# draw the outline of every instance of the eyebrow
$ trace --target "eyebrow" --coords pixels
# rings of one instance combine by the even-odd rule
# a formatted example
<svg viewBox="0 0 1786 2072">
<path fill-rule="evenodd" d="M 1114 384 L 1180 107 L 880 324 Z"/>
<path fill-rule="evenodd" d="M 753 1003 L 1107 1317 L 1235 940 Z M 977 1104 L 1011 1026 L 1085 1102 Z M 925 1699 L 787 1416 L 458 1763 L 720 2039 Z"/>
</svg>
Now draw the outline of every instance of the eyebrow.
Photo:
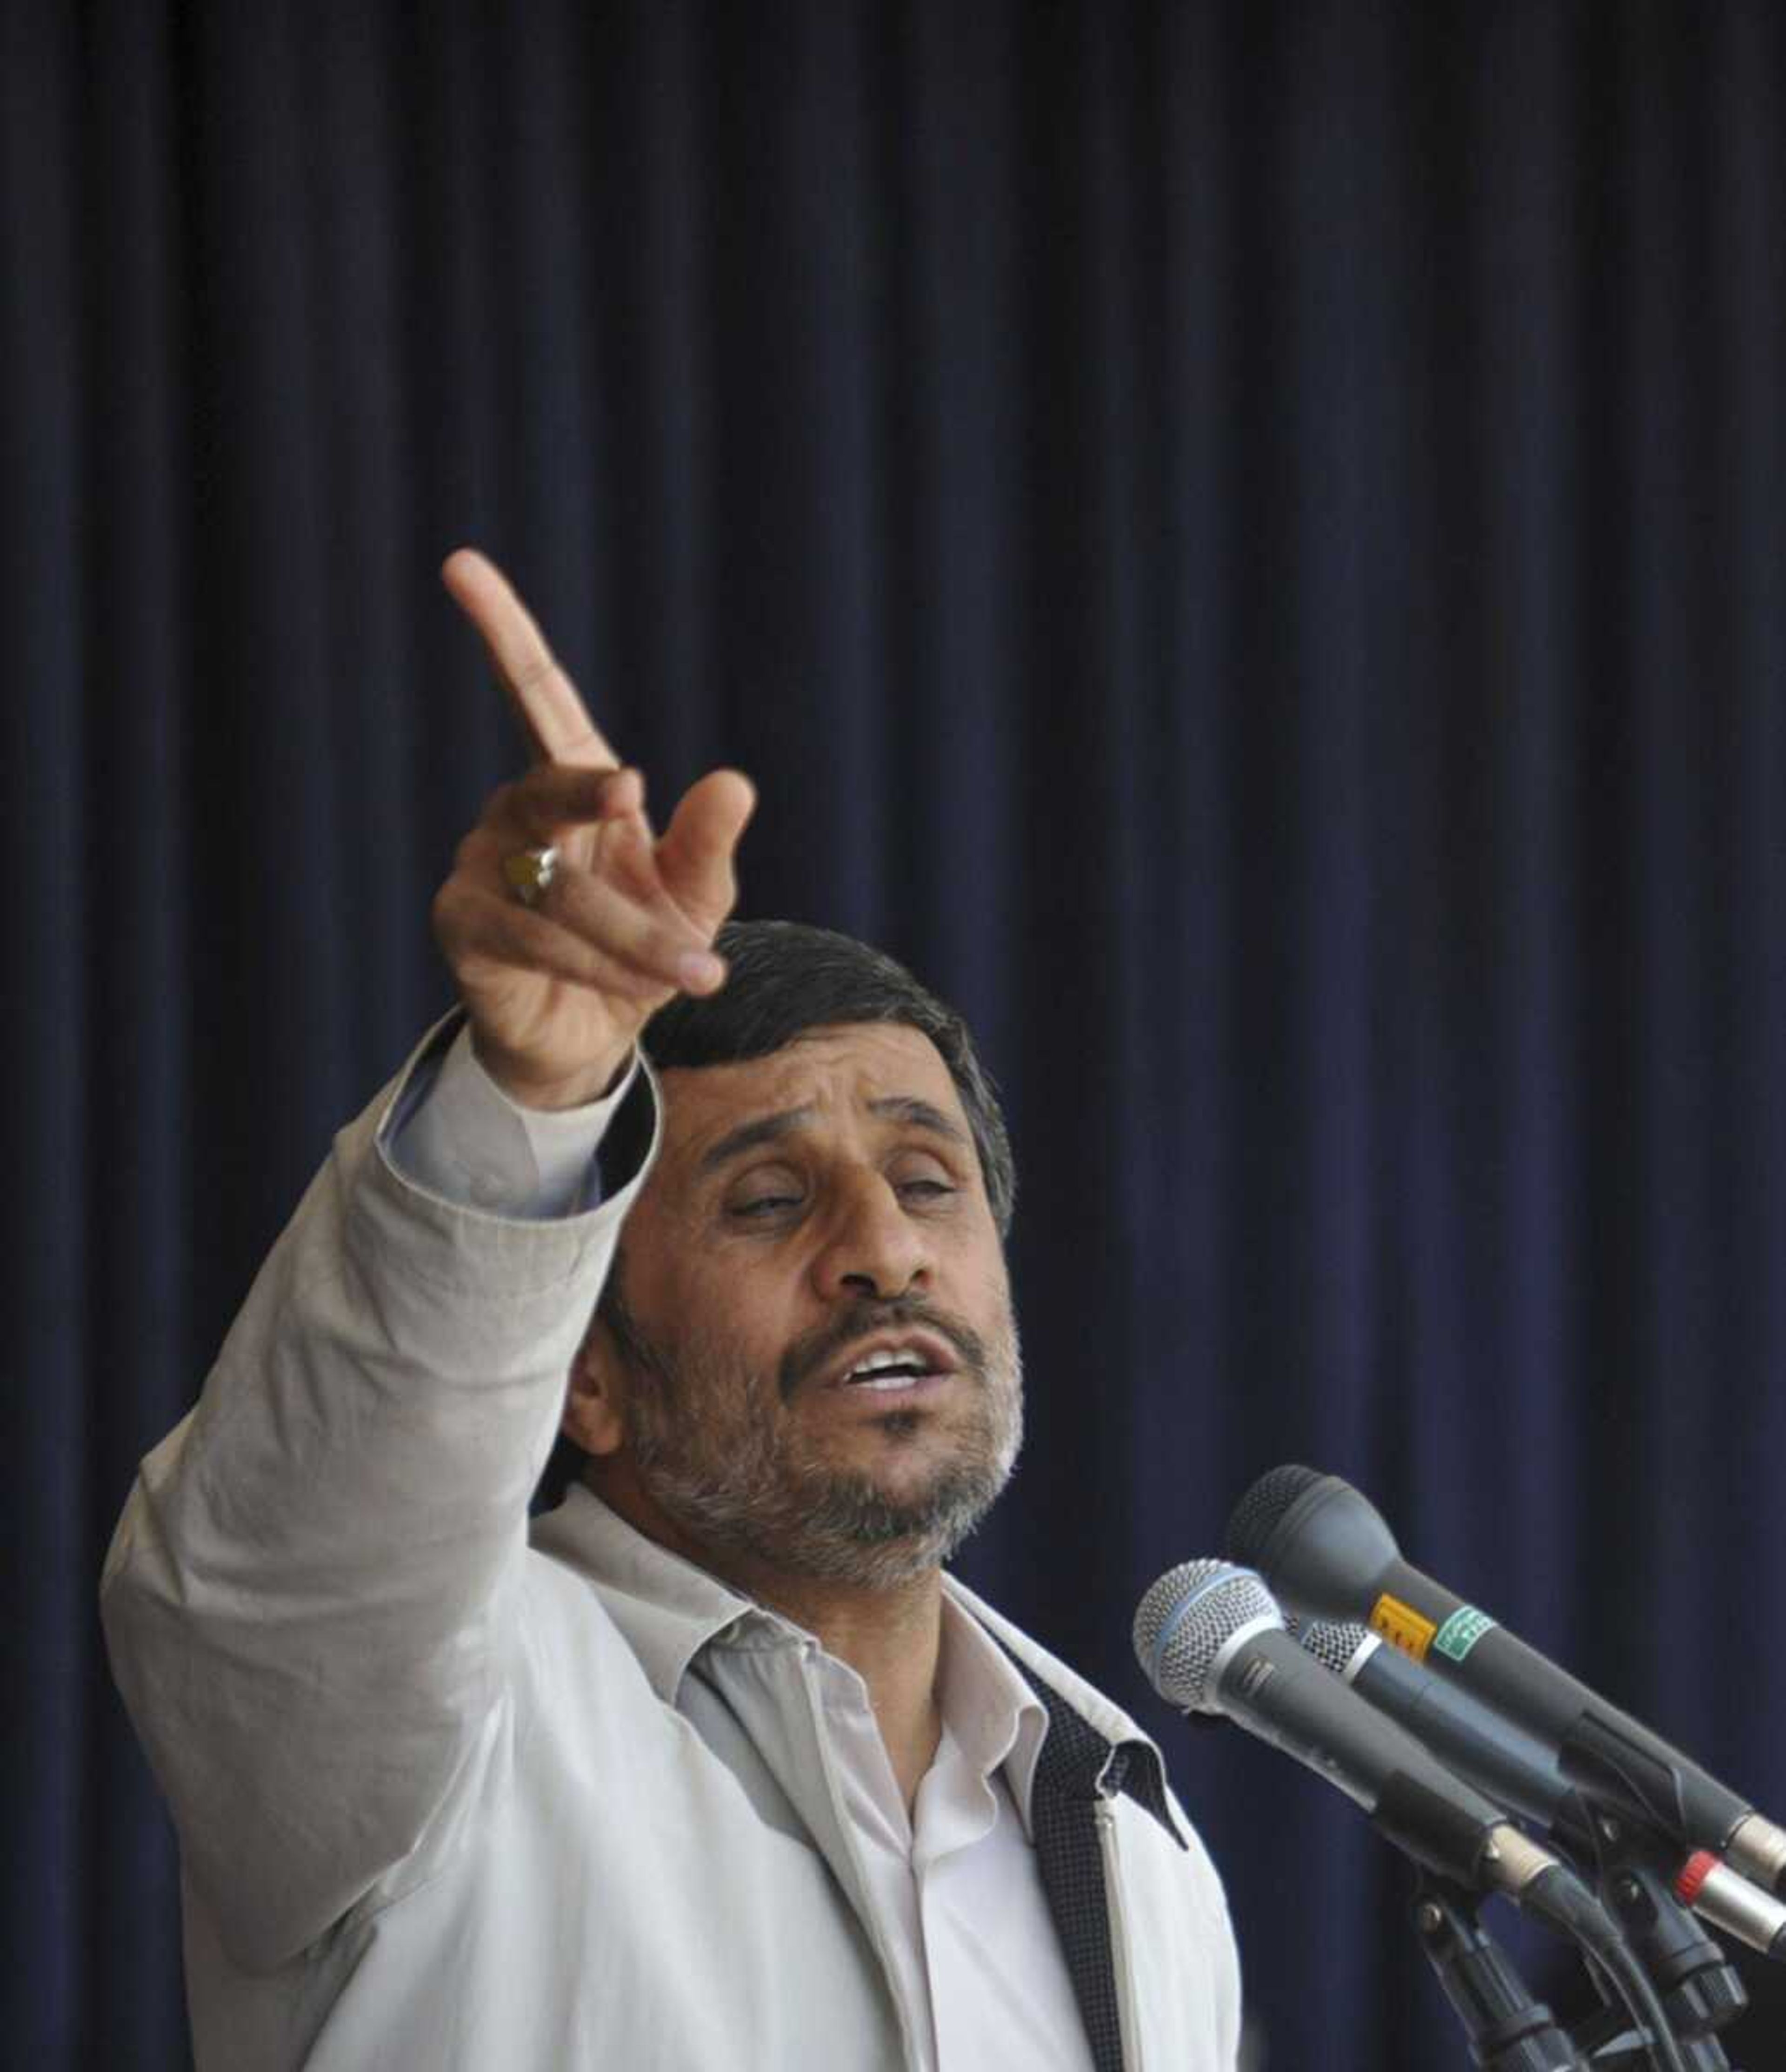
<svg viewBox="0 0 1786 2072">
<path fill-rule="evenodd" d="M 966 1133 L 952 1119 L 927 1100 L 913 1096 L 890 1096 L 870 1102 L 870 1112 L 903 1121 L 965 1147 L 969 1141 Z"/>
<path fill-rule="evenodd" d="M 817 1111 L 809 1104 L 750 1120 L 726 1133 L 702 1155 L 696 1170 L 703 1178 L 739 1157 L 799 1132 L 813 1120 Z M 916 1096 L 893 1096 L 874 1100 L 867 1104 L 870 1114 L 900 1121 L 965 1147 L 969 1141 L 963 1129 L 933 1104 Z"/>
</svg>

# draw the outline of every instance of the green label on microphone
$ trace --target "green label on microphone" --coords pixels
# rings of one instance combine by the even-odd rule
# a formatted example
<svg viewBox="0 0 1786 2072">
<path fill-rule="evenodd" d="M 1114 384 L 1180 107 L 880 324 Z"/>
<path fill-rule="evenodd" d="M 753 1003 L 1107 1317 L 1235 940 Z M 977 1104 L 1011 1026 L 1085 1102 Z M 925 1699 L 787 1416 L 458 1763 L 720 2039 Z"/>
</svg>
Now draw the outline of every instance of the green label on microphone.
<svg viewBox="0 0 1786 2072">
<path fill-rule="evenodd" d="M 1434 1637 L 1431 1646 L 1452 1660 L 1461 1663 L 1483 1635 L 1493 1629 L 1497 1622 L 1474 1607 L 1462 1606 L 1446 1618 Z"/>
</svg>

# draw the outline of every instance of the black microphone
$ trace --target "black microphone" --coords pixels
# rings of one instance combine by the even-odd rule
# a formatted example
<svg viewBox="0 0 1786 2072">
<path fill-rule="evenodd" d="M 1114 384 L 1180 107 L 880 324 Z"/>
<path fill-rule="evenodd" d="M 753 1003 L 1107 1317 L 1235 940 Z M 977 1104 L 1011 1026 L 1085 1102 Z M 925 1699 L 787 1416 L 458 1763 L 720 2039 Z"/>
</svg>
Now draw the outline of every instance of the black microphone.
<svg viewBox="0 0 1786 2072">
<path fill-rule="evenodd" d="M 1271 1470 L 1243 1495 L 1228 1524 L 1229 1555 L 1255 1568 L 1299 1615 L 1362 1623 L 1414 1660 L 1504 1715 L 1553 1753 L 1562 1777 L 1598 1807 L 1636 1819 L 1689 1850 L 1710 1850 L 1768 1893 L 1786 1893 L 1786 1833 L 1640 1724 L 1611 1705 L 1484 1614 L 1403 1560 L 1389 1528 L 1367 1498 L 1341 1478 L 1295 1465 Z"/>
<path fill-rule="evenodd" d="M 1284 1628 L 1283 1615 L 1257 1574 L 1215 1560 L 1185 1562 L 1160 1577 L 1144 1595 L 1134 1618 L 1134 1643 L 1144 1673 L 1161 1696 L 1179 1709 L 1222 1715 L 1319 1772 L 1361 1806 L 1385 1837 L 1426 1868 L 1474 1893 L 1500 1893 L 1595 1951 L 1623 1951 L 1621 1934 L 1594 1896 L 1567 1866 L 1508 1823 L 1502 1810 L 1451 1773 L 1413 1737 L 1306 1654 Z"/>
<path fill-rule="evenodd" d="M 1437 1677 L 1356 1622 L 1319 1621 L 1299 1630 L 1296 1638 L 1311 1657 L 1343 1679 L 1372 1706 L 1405 1729 L 1452 1769 L 1509 1809 L 1541 1824 L 1577 1856 L 1592 1848 L 1592 1837 L 1582 1834 L 1582 1802 L 1549 1748 L 1466 1692 Z M 1677 1863 L 1672 1875 L 1675 1896 L 1706 1920 L 1765 1956 L 1786 1960 L 1786 1906 L 1702 1850 Z"/>
</svg>

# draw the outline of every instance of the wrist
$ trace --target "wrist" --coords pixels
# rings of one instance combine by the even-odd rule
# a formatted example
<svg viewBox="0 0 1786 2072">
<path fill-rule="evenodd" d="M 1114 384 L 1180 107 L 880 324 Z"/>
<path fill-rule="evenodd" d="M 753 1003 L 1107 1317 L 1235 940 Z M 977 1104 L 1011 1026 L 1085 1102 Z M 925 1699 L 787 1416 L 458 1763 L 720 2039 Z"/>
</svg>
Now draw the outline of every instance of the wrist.
<svg viewBox="0 0 1786 2072">
<path fill-rule="evenodd" d="M 475 1061 L 500 1092 L 517 1106 L 545 1112 L 564 1112 L 591 1105 L 612 1092 L 619 1084 L 631 1064 L 634 1046 L 630 1039 L 612 1051 L 604 1051 L 565 1075 L 543 1074 L 536 1065 L 512 1056 L 491 1043 L 474 1027 L 471 1040 Z"/>
</svg>

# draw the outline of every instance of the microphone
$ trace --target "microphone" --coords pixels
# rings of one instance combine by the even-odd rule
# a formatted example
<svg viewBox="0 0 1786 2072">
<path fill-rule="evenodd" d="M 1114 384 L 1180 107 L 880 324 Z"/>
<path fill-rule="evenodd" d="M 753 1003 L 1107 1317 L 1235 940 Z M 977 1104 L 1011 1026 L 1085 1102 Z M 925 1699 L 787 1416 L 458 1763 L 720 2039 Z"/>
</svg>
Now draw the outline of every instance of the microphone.
<svg viewBox="0 0 1786 2072">
<path fill-rule="evenodd" d="M 1579 1799 L 1549 1748 L 1454 1686 L 1445 1683 L 1358 1623 L 1320 1621 L 1298 1632 L 1303 1650 L 1380 1711 L 1413 1734 L 1448 1766 L 1508 1808 L 1542 1825 L 1574 1852 L 1593 1846 L 1582 1832 Z M 1786 1906 L 1743 1878 L 1706 1851 L 1690 1854 L 1672 1875 L 1674 1895 L 1708 1922 L 1775 1960 L 1786 1959 Z"/>
<path fill-rule="evenodd" d="M 1403 1559 L 1389 1527 L 1365 1497 L 1340 1478 L 1289 1464 L 1267 1473 L 1243 1495 L 1229 1522 L 1227 1548 L 1235 1560 L 1251 1564 L 1299 1613 L 1313 1618 L 1361 1621 L 1402 1653 L 1505 1716 L 1551 1752 L 1562 1777 L 1596 1806 L 1635 1819 L 1692 1851 L 1708 1850 L 1768 1893 L 1786 1893 L 1786 1833 L 1661 1739 Z"/>
<path fill-rule="evenodd" d="M 1212 1559 L 1183 1563 L 1158 1578 L 1142 1599 L 1133 1627 L 1136 1655 L 1152 1687 L 1177 1709 L 1222 1715 L 1318 1772 L 1361 1805 L 1383 1836 L 1422 1867 L 1474 1893 L 1500 1893 L 1596 1952 L 1623 1951 L 1622 1937 L 1597 1900 L 1558 1859 L 1509 1824 L 1503 1811 L 1451 1773 L 1414 1739 L 1307 1655 L 1285 1630 L 1282 1614 L 1257 1574 Z"/>
</svg>

